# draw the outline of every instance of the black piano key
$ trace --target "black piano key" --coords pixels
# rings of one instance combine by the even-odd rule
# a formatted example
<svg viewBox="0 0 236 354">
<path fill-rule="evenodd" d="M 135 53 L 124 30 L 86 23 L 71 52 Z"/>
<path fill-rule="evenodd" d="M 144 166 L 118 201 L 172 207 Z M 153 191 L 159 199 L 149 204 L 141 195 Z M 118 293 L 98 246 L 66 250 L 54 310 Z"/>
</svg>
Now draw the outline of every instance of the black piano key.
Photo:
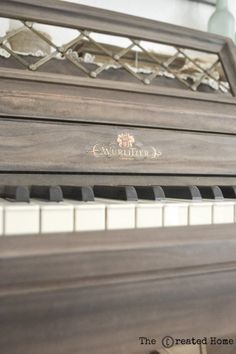
<svg viewBox="0 0 236 354">
<path fill-rule="evenodd" d="M 105 198 L 108 199 L 112 199 L 130 201 L 137 201 L 138 199 L 137 193 L 134 187 L 132 186 L 94 186 L 94 191 L 95 197 Z"/>
<path fill-rule="evenodd" d="M 5 187 L 6 186 L 2 185 L 0 187 L 0 197 L 3 198 L 5 197 Z"/>
<path fill-rule="evenodd" d="M 166 198 L 182 199 L 195 200 L 200 200 L 202 199 L 201 194 L 197 186 L 162 186 L 162 188 L 164 192 Z"/>
<path fill-rule="evenodd" d="M 200 191 L 202 198 L 207 199 L 223 200 L 224 198 L 223 194 L 221 190 L 218 186 L 198 186 L 198 188 Z"/>
<path fill-rule="evenodd" d="M 228 198 L 235 199 L 236 197 L 236 186 L 220 186 L 220 188 L 224 197 L 224 198 Z"/>
<path fill-rule="evenodd" d="M 31 198 L 35 198 L 44 199 L 53 202 L 58 202 L 63 201 L 63 195 L 60 186 L 46 186 L 32 185 L 30 189 L 30 196 Z"/>
<path fill-rule="evenodd" d="M 61 186 L 64 198 L 87 202 L 88 201 L 94 201 L 94 193 L 92 187 L 88 186 Z"/>
<path fill-rule="evenodd" d="M 5 186 L 4 194 L 4 198 L 12 200 L 16 202 L 29 202 L 30 200 L 30 195 L 29 188 L 24 186 Z"/>
<path fill-rule="evenodd" d="M 165 195 L 163 190 L 161 186 L 135 186 L 136 191 L 138 196 L 138 199 L 153 200 L 161 200 L 165 199 Z"/>
</svg>

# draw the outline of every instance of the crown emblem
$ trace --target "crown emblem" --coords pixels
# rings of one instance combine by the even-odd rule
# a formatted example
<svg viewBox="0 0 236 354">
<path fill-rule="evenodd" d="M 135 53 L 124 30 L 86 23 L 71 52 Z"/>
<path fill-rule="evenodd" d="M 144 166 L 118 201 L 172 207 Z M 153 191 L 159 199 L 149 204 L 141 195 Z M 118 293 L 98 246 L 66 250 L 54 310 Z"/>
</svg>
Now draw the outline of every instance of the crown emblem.
<svg viewBox="0 0 236 354">
<path fill-rule="evenodd" d="M 128 133 L 121 133 L 123 134 L 119 134 L 117 140 L 118 143 L 121 148 L 132 148 L 133 143 L 134 145 L 135 140 L 133 136 Z"/>
</svg>

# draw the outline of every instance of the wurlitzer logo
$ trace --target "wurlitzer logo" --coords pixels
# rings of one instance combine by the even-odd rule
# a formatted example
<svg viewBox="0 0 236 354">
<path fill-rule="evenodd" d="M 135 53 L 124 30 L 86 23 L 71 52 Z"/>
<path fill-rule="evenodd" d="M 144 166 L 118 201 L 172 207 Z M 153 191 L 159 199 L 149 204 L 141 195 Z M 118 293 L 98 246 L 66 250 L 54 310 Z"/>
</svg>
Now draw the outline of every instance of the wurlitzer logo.
<svg viewBox="0 0 236 354">
<path fill-rule="evenodd" d="M 109 144 L 104 144 L 98 143 L 94 145 L 90 151 L 94 157 L 99 158 L 104 158 L 126 160 L 155 160 L 159 158 L 162 154 L 159 149 L 153 146 L 147 146 L 143 147 L 141 143 L 137 144 L 135 140 L 134 136 L 126 132 L 121 132 L 114 141 Z"/>
<path fill-rule="evenodd" d="M 123 134 L 119 134 L 117 140 L 118 143 L 121 148 L 132 148 L 133 145 L 135 141 L 134 137 L 128 133 L 121 133 Z"/>
</svg>

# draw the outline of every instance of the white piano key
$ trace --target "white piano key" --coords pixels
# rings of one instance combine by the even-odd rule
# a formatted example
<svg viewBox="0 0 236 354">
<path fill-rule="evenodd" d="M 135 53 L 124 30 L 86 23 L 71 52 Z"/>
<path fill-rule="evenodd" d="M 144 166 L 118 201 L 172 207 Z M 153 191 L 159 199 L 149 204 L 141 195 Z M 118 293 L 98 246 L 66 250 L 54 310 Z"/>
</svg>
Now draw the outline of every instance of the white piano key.
<svg viewBox="0 0 236 354">
<path fill-rule="evenodd" d="M 189 203 L 179 201 L 169 199 L 171 200 L 167 200 L 163 201 L 163 225 L 164 227 L 173 226 L 184 226 L 188 225 L 188 209 Z"/>
<path fill-rule="evenodd" d="M 73 205 L 63 202 L 44 202 L 35 199 L 31 202 L 40 207 L 40 233 L 52 233 L 69 232 L 73 232 L 74 228 L 74 210 Z"/>
<path fill-rule="evenodd" d="M 121 229 L 176 226 L 193 225 L 198 225 L 228 223 L 232 223 L 236 218 L 236 201 L 214 201 L 210 200 L 198 201 L 193 201 L 170 199 L 161 202 L 157 201 L 145 201 L 131 202 L 103 199 L 98 199 L 94 202 L 66 201 L 57 203 L 53 202 L 46 202 L 34 199 L 31 203 L 16 203 L 0 199 L 0 235 L 12 235 L 65 232 Z"/>
<path fill-rule="evenodd" d="M 235 205 L 236 203 L 232 201 L 214 201 L 213 204 L 213 224 L 219 224 L 230 223 L 234 223 L 235 221 Z"/>
<path fill-rule="evenodd" d="M 1 199 L 0 202 L 1 207 L 0 208 L 0 224 L 1 224 L 0 228 L 2 229 L 2 217 L 4 217 L 3 230 L 3 234 L 8 236 L 9 235 L 16 235 L 35 234 L 39 234 L 40 229 L 39 206 L 29 203 L 22 203 L 10 202 L 6 200 Z"/>
<path fill-rule="evenodd" d="M 106 208 L 106 228 L 107 230 L 118 229 L 130 229 L 135 228 L 135 202 L 130 202 L 114 200 L 100 198 L 96 198 L 96 202 L 104 204 Z"/>
<path fill-rule="evenodd" d="M 4 233 L 4 209 L 2 204 L 4 203 L 1 202 L 2 200 L 0 197 L 0 235 L 1 237 Z"/>
<path fill-rule="evenodd" d="M 163 225 L 163 205 L 161 202 L 157 201 L 152 201 L 154 202 L 137 202 L 136 205 L 136 228 L 149 228 L 154 227 L 152 228 L 164 226 Z"/>
<path fill-rule="evenodd" d="M 75 223 L 74 230 L 77 231 L 86 231 L 105 230 L 105 205 L 100 203 L 92 202 L 79 202 L 77 203 L 73 203 L 74 211 Z"/>
<path fill-rule="evenodd" d="M 130 229 L 135 228 L 135 205 L 129 204 L 120 204 L 116 203 L 118 204 L 108 204 L 106 207 L 106 229 L 110 230 L 113 229 Z"/>
<path fill-rule="evenodd" d="M 212 203 L 203 201 L 190 201 L 189 204 L 189 222 L 188 220 L 189 225 L 203 225 L 212 224 Z"/>
</svg>

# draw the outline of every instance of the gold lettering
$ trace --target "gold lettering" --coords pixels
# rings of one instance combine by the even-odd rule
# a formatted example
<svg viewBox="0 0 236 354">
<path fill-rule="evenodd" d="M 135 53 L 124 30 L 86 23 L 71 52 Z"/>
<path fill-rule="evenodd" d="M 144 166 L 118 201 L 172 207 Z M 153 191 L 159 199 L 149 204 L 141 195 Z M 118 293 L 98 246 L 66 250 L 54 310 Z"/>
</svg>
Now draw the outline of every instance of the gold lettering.
<svg viewBox="0 0 236 354">
<path fill-rule="evenodd" d="M 92 148 L 90 152 L 96 157 L 115 158 L 126 160 L 141 160 L 145 159 L 154 160 L 159 158 L 162 154 L 162 153 L 155 148 L 156 147 L 151 146 L 144 149 L 136 147 L 123 146 L 121 147 L 117 146 L 113 143 L 109 145 L 95 144 Z"/>
</svg>

